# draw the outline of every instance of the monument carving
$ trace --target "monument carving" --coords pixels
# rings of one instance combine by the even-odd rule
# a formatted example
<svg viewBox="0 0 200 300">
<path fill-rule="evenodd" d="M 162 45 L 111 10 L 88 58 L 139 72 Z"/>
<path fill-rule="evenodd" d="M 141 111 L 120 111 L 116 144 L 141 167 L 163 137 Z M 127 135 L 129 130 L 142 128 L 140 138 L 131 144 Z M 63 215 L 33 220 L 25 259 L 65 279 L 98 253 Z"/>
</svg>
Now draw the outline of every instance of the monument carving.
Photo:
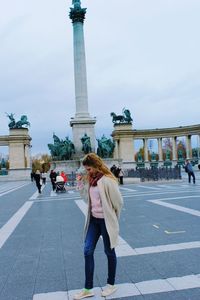
<svg viewBox="0 0 200 300">
<path fill-rule="evenodd" d="M 75 152 L 75 149 L 74 145 L 68 137 L 67 136 L 65 140 L 59 139 L 59 137 L 55 135 L 55 132 L 53 135 L 54 144 L 48 144 L 48 147 L 52 156 L 53 160 L 70 160 Z"/>
<path fill-rule="evenodd" d="M 10 121 L 8 125 L 10 129 L 15 129 L 24 128 L 23 126 L 27 127 L 30 126 L 30 122 L 29 122 L 27 117 L 26 115 L 22 115 L 19 121 L 16 122 L 14 116 L 14 114 L 12 113 L 8 114 L 7 112 L 6 114 Z"/>
<path fill-rule="evenodd" d="M 85 133 L 83 137 L 81 138 L 82 146 L 82 151 L 86 154 L 90 153 L 92 151 L 90 137 Z"/>
<path fill-rule="evenodd" d="M 106 138 L 104 134 L 101 138 L 102 139 L 97 139 L 98 144 L 97 153 L 100 157 L 105 158 L 109 158 L 113 156 L 113 153 L 115 145 L 113 141 L 109 138 Z"/>
<path fill-rule="evenodd" d="M 110 113 L 110 114 L 112 117 L 112 122 L 115 124 L 132 124 L 133 118 L 132 120 L 131 114 L 129 109 L 124 108 L 122 112 L 122 115 L 117 115 L 113 112 Z"/>
</svg>

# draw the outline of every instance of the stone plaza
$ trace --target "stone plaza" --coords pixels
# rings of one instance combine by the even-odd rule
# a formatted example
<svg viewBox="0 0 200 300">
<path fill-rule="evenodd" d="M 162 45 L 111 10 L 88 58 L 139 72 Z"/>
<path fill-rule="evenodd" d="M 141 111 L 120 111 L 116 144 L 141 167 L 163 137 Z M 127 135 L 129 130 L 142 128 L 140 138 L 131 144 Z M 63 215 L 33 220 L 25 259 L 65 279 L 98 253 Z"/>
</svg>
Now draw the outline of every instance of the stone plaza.
<svg viewBox="0 0 200 300">
<path fill-rule="evenodd" d="M 200 219 L 200 185 L 199 181 L 200 177 L 196 171 L 197 185 L 188 185 L 187 178 L 183 173 L 183 180 L 176 182 L 167 182 L 127 184 L 120 188 L 124 201 L 124 205 L 120 220 L 120 233 L 119 244 L 117 248 L 118 264 L 116 282 L 118 289 L 114 294 L 106 299 L 144 300 L 169 300 L 200 299 L 200 237 L 199 233 Z M 84 287 L 83 229 L 86 204 L 75 189 L 70 189 L 65 193 L 56 194 L 52 192 L 50 181 L 42 188 L 42 194 L 38 195 L 34 182 L 12 181 L 14 182 L 0 183 L 0 208 L 1 212 L 0 217 L 1 228 L 0 233 L 0 300 L 71 300 L 75 292 Z M 95 254 L 95 275 L 94 285 L 95 297 L 90 298 L 95 300 L 105 299 L 100 296 L 100 291 L 106 282 L 107 270 L 107 264 L 102 242 L 100 239 Z"/>
</svg>

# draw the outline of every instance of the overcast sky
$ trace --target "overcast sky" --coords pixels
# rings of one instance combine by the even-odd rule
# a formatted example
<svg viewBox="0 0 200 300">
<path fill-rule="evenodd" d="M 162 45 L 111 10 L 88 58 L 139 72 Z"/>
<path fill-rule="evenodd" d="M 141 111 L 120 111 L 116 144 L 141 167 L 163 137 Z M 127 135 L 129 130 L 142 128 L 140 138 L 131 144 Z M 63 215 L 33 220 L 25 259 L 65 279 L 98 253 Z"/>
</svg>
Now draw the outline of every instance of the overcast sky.
<svg viewBox="0 0 200 300">
<path fill-rule="evenodd" d="M 96 130 L 96 136 L 100 137 L 104 132 L 108 137 L 113 128 L 110 111 L 121 114 L 123 107 L 127 107 L 132 113 L 134 129 L 144 129 L 180 126 L 199 124 L 200 104 L 200 43 L 199 36 L 200 20 L 199 16 L 200 6 L 200 0 L 82 0 L 82 7 L 88 7 L 84 27 L 87 67 L 89 113 L 97 117 Z M 1 106 L 0 115 L 0 135 L 8 134 L 8 119 L 4 112 L 14 113 L 17 121 L 22 114 L 26 114 L 31 124 L 30 133 L 32 140 L 32 154 L 48 152 L 47 143 L 53 143 L 52 135 L 54 131 L 61 139 L 72 135 L 69 123 L 75 112 L 75 102 L 73 60 L 73 46 L 72 25 L 68 15 L 72 0 L 28 0 L 8 0 L 1 3 L 0 24 L 0 96 Z"/>
</svg>

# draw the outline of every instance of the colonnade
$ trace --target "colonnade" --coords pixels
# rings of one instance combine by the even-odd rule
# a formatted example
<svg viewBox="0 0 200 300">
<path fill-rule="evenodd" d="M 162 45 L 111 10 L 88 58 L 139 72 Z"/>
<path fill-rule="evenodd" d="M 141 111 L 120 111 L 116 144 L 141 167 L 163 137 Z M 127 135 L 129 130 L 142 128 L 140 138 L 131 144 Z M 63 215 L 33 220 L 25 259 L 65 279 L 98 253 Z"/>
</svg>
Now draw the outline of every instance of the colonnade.
<svg viewBox="0 0 200 300">
<path fill-rule="evenodd" d="M 177 139 L 180 137 L 186 137 L 186 159 L 192 159 L 192 149 L 191 138 L 193 135 L 197 135 L 200 141 L 200 125 L 185 126 L 170 128 L 157 129 L 137 130 L 132 129 L 132 124 L 115 124 L 113 134 L 112 132 L 113 139 L 115 142 L 115 147 L 114 158 L 118 159 L 122 159 L 126 163 L 136 163 L 135 158 L 135 144 L 134 146 L 136 140 L 143 140 L 144 156 L 144 162 L 148 167 L 148 163 L 150 163 L 148 155 L 148 140 L 155 139 L 157 140 L 158 148 L 158 161 L 162 166 L 163 162 L 163 149 L 162 145 L 163 143 L 163 139 L 168 138 L 172 139 L 172 162 L 174 166 L 178 162 L 177 152 Z"/>
<path fill-rule="evenodd" d="M 20 128 L 18 129 L 10 129 L 9 134 L 9 135 L 4 136 L 0 136 L 0 146 L 8 146 L 9 148 L 9 170 L 8 174 L 13 177 L 16 178 L 25 178 L 30 175 L 31 163 L 30 155 L 31 139 L 27 128 Z"/>
</svg>

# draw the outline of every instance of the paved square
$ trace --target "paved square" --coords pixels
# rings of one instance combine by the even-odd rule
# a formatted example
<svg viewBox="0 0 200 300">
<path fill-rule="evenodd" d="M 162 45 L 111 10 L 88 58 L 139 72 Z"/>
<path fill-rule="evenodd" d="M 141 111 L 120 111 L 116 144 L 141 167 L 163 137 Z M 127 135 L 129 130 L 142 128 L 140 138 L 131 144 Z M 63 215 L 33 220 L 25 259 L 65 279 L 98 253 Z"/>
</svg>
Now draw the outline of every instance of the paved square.
<svg viewBox="0 0 200 300">
<path fill-rule="evenodd" d="M 119 244 L 116 250 L 118 258 L 118 265 L 116 281 L 118 291 L 106 299 L 131 299 L 135 300 L 144 299 L 161 300 L 168 299 L 200 299 L 200 193 L 200 184 L 189 185 L 185 178 L 182 182 L 168 182 L 131 184 L 120 187 L 125 201 L 120 220 L 120 233 Z M 42 194 L 37 194 L 35 184 L 31 182 L 14 182 L 6 183 L 0 182 L 0 300 L 72 300 L 73 294 L 84 286 L 83 230 L 86 205 L 77 191 L 57 194 L 52 193 L 50 183 L 43 187 Z M 100 239 L 95 254 L 95 274 L 94 278 L 95 294 L 94 300 L 101 299 L 101 291 L 106 282 L 107 264 L 102 242 Z"/>
</svg>

